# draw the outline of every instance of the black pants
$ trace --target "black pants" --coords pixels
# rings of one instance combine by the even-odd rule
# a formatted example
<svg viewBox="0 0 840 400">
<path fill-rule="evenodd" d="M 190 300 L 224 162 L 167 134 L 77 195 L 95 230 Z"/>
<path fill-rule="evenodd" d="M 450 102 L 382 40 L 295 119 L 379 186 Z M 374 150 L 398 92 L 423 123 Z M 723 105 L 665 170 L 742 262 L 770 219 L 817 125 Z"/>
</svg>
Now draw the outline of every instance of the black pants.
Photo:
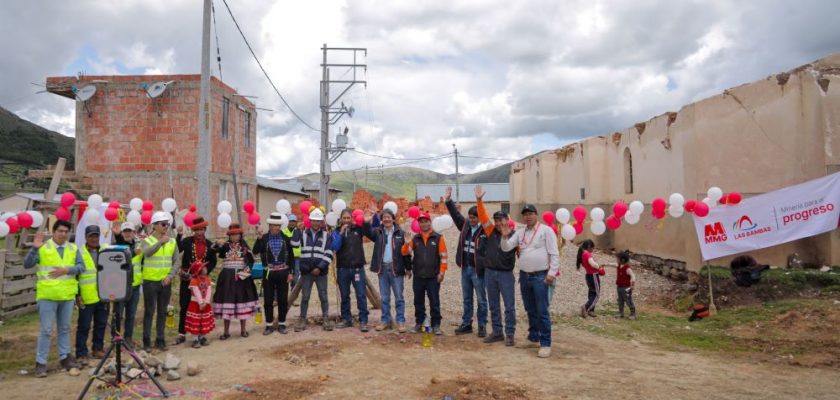
<svg viewBox="0 0 840 400">
<path fill-rule="evenodd" d="M 274 316 L 273 301 L 277 298 L 278 318 L 279 324 L 285 324 L 288 307 L 288 293 L 289 289 L 288 278 L 290 270 L 288 269 L 277 271 L 270 271 L 266 270 L 267 277 L 263 279 L 264 305 L 266 324 L 272 324 L 274 320 Z"/>
<path fill-rule="evenodd" d="M 430 324 L 431 327 L 439 327 L 441 322 L 440 299 L 439 295 L 440 289 L 440 285 L 436 277 L 430 278 L 420 278 L 415 275 L 413 279 L 414 304 L 415 308 L 415 321 L 417 325 L 423 325 L 426 316 L 425 305 L 425 299 L 428 295 L 430 306 L 430 313 L 431 317 Z"/>
<path fill-rule="evenodd" d="M 182 279 L 180 284 L 179 305 L 179 318 L 178 333 L 184 335 L 186 334 L 185 327 L 185 320 L 187 315 L 187 311 L 189 304 L 191 300 L 191 292 L 189 288 L 189 281 Z"/>
<path fill-rule="evenodd" d="M 632 296 L 633 289 L 628 287 L 617 287 L 618 301 L 618 307 L 620 315 L 624 315 L 624 309 L 625 303 L 628 305 L 631 315 L 635 315 L 636 311 Z"/>
<path fill-rule="evenodd" d="M 596 274 L 587 274 L 585 277 L 588 289 L 588 300 L 585 306 L 587 312 L 594 312 L 595 308 L 600 298 L 601 287 L 600 286 L 600 275 Z"/>
<path fill-rule="evenodd" d="M 171 296 L 171 285 L 163 286 L 162 281 L 144 281 L 143 285 L 144 308 L 143 331 L 143 341 L 145 346 L 151 343 L 152 327 L 153 321 L 155 322 L 156 332 L 156 344 L 164 343 L 165 324 L 167 309 Z"/>
</svg>

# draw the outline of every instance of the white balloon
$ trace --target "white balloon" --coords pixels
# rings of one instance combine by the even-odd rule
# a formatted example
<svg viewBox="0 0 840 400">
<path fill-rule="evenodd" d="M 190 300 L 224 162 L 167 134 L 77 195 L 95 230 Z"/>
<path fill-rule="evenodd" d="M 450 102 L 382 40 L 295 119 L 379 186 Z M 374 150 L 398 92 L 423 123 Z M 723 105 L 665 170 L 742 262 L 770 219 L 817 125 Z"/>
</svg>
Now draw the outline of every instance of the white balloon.
<svg viewBox="0 0 840 400">
<path fill-rule="evenodd" d="M 716 206 L 717 205 L 717 201 L 714 201 L 712 200 L 708 197 L 705 198 L 701 201 L 705 203 L 710 207 L 708 208 L 712 208 Z"/>
<path fill-rule="evenodd" d="M 718 187 L 712 187 L 707 190 L 707 195 L 709 199 L 716 203 L 722 198 L 723 194 L 722 190 Z"/>
<path fill-rule="evenodd" d="M 291 213 L 291 204 L 288 200 L 284 199 L 283 199 L 276 201 L 276 210 L 280 213 L 285 215 Z"/>
<path fill-rule="evenodd" d="M 574 239 L 576 235 L 576 231 L 574 227 L 572 225 L 568 224 L 564 224 L 561 229 L 561 234 L 562 238 L 568 241 L 570 241 Z"/>
<path fill-rule="evenodd" d="M 669 204 L 673 206 L 673 205 L 677 205 L 681 207 L 685 204 L 685 200 L 684 196 L 679 193 L 674 193 L 670 196 L 669 200 Z"/>
<path fill-rule="evenodd" d="M 139 198 L 132 198 L 129 203 L 130 207 L 131 210 L 135 210 L 139 212 L 142 208 L 143 204 L 143 200 Z"/>
<path fill-rule="evenodd" d="M 396 215 L 398 211 L 398 207 L 396 203 L 392 201 L 390 201 L 385 203 L 383 208 L 385 209 L 389 209 L 390 210 Z"/>
<path fill-rule="evenodd" d="M 284 213 L 281 217 L 281 227 L 282 229 L 286 229 L 287 228 L 289 224 L 289 220 L 287 216 Z"/>
<path fill-rule="evenodd" d="M 637 201 L 632 201 L 629 205 L 629 210 L 631 214 L 634 214 L 640 216 L 644 211 L 644 205 L 641 201 L 635 200 Z"/>
<path fill-rule="evenodd" d="M 217 211 L 221 214 L 229 214 L 232 210 L 232 205 L 229 201 L 226 200 L 220 201 L 217 206 Z M 227 227 L 222 227 L 225 228 Z"/>
<path fill-rule="evenodd" d="M 442 233 L 444 229 L 444 223 L 442 220 L 442 216 L 438 217 L 437 217 L 432 220 L 432 229 L 437 233 Z"/>
<path fill-rule="evenodd" d="M 342 211 L 347 208 L 347 206 L 346 202 L 342 199 L 337 199 L 333 201 L 332 206 L 332 211 L 340 215 L 341 211 Z"/>
<path fill-rule="evenodd" d="M 592 220 L 595 221 L 603 221 L 605 214 L 604 210 L 598 207 L 596 207 L 591 210 L 590 215 Z"/>
<path fill-rule="evenodd" d="M 631 225 L 634 225 L 640 221 L 640 215 L 638 214 L 630 213 L 626 213 L 624 218 L 627 223 Z"/>
<path fill-rule="evenodd" d="M 98 194 L 93 194 L 91 195 L 90 195 L 87 202 L 88 202 L 88 207 L 92 209 L 99 209 L 103 202 L 103 201 L 102 197 Z"/>
<path fill-rule="evenodd" d="M 443 221 L 443 229 L 445 230 L 454 227 L 454 221 L 452 217 L 448 214 L 445 214 L 440 217 Z"/>
<path fill-rule="evenodd" d="M 174 199 L 170 198 L 167 198 L 162 201 L 162 210 L 168 213 L 174 212 L 177 208 L 177 203 Z"/>
<path fill-rule="evenodd" d="M 0 221 L 4 221 L 12 217 L 16 216 L 16 214 L 12 212 L 5 212 L 0 215 Z"/>
<path fill-rule="evenodd" d="M 556 211 L 555 215 L 557 222 L 561 224 L 568 224 L 571 215 L 568 209 L 564 208 L 560 208 Z M 574 232 L 574 227 L 572 227 L 572 228 Z M 572 239 L 568 239 L 566 240 L 570 240 Z"/>
<path fill-rule="evenodd" d="M 226 213 L 222 213 L 217 217 L 217 222 L 218 226 L 224 229 L 226 229 L 231 225 L 232 221 L 232 219 L 230 215 Z"/>
<path fill-rule="evenodd" d="M 590 230 L 594 235 L 599 236 L 606 232 L 606 224 L 602 221 L 593 221 L 590 226 Z"/>
<path fill-rule="evenodd" d="M 669 215 L 674 218 L 678 218 L 682 216 L 685 212 L 683 206 L 671 205 L 669 208 Z"/>
<path fill-rule="evenodd" d="M 141 225 L 141 213 L 137 210 L 132 209 L 126 216 L 126 220 L 137 226 Z M 142 203 L 141 206 L 142 208 Z"/>
<path fill-rule="evenodd" d="M 86 222 L 90 225 L 98 225 L 100 218 L 101 215 L 98 209 L 94 208 L 90 208 L 85 211 L 84 217 Z"/>
<path fill-rule="evenodd" d="M 27 211 L 27 213 L 31 216 L 33 221 L 32 223 L 32 227 L 35 228 L 39 227 L 43 224 L 44 220 L 43 216 L 40 212 L 34 211 Z"/>
<path fill-rule="evenodd" d="M 0 221 L 0 238 L 7 236 L 10 230 L 10 228 L 8 224 L 6 222 Z"/>
<path fill-rule="evenodd" d="M 339 213 L 337 213 L 333 211 L 334 212 L 330 212 L 325 216 L 325 220 L 328 225 L 334 227 L 338 223 L 339 217 Z"/>
</svg>

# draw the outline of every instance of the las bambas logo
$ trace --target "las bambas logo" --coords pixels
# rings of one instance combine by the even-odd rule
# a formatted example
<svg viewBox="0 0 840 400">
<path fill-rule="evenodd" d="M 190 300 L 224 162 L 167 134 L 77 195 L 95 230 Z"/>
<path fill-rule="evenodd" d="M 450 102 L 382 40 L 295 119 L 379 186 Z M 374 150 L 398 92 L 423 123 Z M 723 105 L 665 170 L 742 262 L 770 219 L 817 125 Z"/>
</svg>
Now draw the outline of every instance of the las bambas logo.
<svg viewBox="0 0 840 400">
<path fill-rule="evenodd" d="M 760 227 L 752 221 L 750 217 L 745 214 L 733 223 L 733 230 L 735 233 L 733 238 L 736 240 L 743 239 L 770 232 L 773 230 L 770 226 L 766 226 Z"/>
</svg>

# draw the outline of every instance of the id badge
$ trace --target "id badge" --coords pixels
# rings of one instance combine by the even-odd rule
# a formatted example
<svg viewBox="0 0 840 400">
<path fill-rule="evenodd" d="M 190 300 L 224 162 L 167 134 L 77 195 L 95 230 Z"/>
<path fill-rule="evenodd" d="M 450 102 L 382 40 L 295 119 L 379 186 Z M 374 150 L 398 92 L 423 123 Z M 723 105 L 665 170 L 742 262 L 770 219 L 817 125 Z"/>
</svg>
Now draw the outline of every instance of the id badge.
<svg viewBox="0 0 840 400">
<path fill-rule="evenodd" d="M 358 282 L 360 281 L 360 274 L 358 273 L 356 273 L 354 277 L 355 281 Z"/>
</svg>

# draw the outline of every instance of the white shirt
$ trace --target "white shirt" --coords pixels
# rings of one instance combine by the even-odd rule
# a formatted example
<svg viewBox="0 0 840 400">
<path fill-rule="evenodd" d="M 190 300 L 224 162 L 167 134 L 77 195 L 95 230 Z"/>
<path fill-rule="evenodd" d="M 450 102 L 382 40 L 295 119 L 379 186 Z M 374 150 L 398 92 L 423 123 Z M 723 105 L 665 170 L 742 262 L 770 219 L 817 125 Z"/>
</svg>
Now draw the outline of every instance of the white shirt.
<svg viewBox="0 0 840 400">
<path fill-rule="evenodd" d="M 548 226 L 537 223 L 534 228 L 528 228 L 517 230 L 509 239 L 501 241 L 501 249 L 506 252 L 514 249 L 518 246 L 520 249 L 519 264 L 520 270 L 528 273 L 548 270 L 549 275 L 555 276 L 559 268 L 560 258 L 558 249 L 556 243 L 556 237 L 553 231 Z"/>
</svg>

